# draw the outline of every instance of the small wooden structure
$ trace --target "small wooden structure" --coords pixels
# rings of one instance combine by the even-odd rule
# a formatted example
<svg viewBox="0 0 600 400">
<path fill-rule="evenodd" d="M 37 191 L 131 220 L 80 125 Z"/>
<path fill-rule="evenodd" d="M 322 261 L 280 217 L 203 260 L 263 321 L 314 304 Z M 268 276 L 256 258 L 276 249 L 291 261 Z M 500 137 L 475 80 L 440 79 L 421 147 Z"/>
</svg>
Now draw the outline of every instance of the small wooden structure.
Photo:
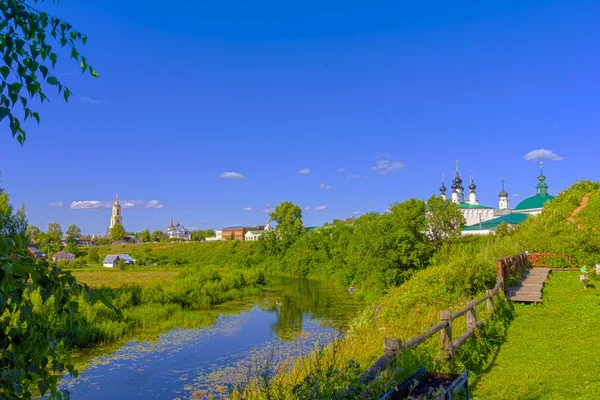
<svg viewBox="0 0 600 400">
<path fill-rule="evenodd" d="M 531 268 L 532 264 L 531 260 L 539 260 L 542 255 L 547 255 L 544 253 L 530 253 L 529 255 L 521 254 L 515 257 L 507 257 L 497 261 L 497 276 L 503 278 L 506 282 L 512 277 L 521 278 L 517 284 L 506 289 L 505 294 L 507 300 L 515 302 L 532 302 L 537 303 L 542 301 L 542 288 L 550 272 L 550 268 Z"/>
<path fill-rule="evenodd" d="M 384 395 L 380 400 L 401 400 L 414 393 L 413 391 L 419 391 L 419 386 L 427 384 L 427 381 L 443 381 L 451 383 L 438 392 L 437 390 L 434 397 L 426 396 L 425 398 L 433 400 L 453 400 L 460 392 L 465 391 L 465 396 L 460 398 L 470 400 L 470 390 L 468 382 L 468 370 L 463 371 L 460 375 L 454 374 L 446 374 L 431 372 L 427 372 L 426 367 L 422 366 L 419 370 L 409 377 L 402 383 Z"/>
</svg>

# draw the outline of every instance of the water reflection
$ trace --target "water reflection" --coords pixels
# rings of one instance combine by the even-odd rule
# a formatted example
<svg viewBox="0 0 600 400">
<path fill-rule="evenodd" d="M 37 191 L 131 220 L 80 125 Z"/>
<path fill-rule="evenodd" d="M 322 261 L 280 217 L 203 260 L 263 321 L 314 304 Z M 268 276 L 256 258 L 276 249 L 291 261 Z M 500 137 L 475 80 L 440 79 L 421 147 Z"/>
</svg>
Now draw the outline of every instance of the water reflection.
<svg viewBox="0 0 600 400">
<path fill-rule="evenodd" d="M 348 293 L 317 281 L 302 279 L 281 279 L 271 282 L 264 296 L 251 302 L 238 303 L 236 308 L 222 309 L 213 326 L 194 329 L 174 329 L 163 333 L 154 341 L 130 341 L 116 349 L 108 347 L 102 356 L 102 347 L 97 347 L 89 356 L 89 367 L 76 379 L 65 378 L 60 386 L 68 387 L 72 399 L 135 399 L 189 397 L 194 390 L 214 388 L 218 384 L 235 384 L 244 374 L 249 364 L 261 358 L 267 353 L 274 352 L 276 361 L 310 350 L 322 334 L 330 337 L 346 330 L 348 322 L 362 306 Z"/>
<path fill-rule="evenodd" d="M 287 279 L 279 278 L 278 288 L 281 292 L 281 300 L 277 302 L 274 311 L 277 317 L 276 322 L 270 327 L 282 341 L 290 341 L 299 337 L 303 330 L 303 319 L 308 316 L 320 321 L 322 325 L 334 328 L 338 331 L 346 331 L 349 314 L 354 315 L 358 304 L 352 296 L 345 292 L 319 281 L 306 279 Z"/>
</svg>

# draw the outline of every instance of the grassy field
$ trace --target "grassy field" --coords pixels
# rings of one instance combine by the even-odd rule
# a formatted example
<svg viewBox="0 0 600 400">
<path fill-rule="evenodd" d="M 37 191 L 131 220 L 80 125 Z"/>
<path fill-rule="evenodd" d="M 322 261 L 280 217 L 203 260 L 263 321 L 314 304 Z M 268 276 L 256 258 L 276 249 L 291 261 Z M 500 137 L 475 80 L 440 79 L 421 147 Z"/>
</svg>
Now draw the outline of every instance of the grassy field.
<svg viewBox="0 0 600 400">
<path fill-rule="evenodd" d="M 74 270 L 71 271 L 78 281 L 85 283 L 93 287 L 98 287 L 105 286 L 113 288 L 117 288 L 125 284 L 138 284 L 144 286 L 149 286 L 154 283 L 160 283 L 162 282 L 171 283 L 179 271 L 173 270 L 131 270 L 123 271 L 116 269 L 103 268 L 99 269 L 82 271 Z"/>
<path fill-rule="evenodd" d="M 553 273 L 547 282 L 544 291 L 543 302 L 540 306 L 516 304 L 516 316 L 509 328 L 507 340 L 502 346 L 488 372 L 483 374 L 475 382 L 474 399 L 599 399 L 600 388 L 600 291 L 593 288 L 584 291 L 576 273 Z"/>
</svg>

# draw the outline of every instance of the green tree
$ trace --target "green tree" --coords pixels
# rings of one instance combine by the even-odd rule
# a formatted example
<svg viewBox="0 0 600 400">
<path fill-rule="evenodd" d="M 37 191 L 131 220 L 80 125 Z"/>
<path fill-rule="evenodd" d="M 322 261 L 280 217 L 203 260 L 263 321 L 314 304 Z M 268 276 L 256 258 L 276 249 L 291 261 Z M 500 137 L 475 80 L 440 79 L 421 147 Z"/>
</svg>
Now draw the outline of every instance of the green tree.
<svg viewBox="0 0 600 400">
<path fill-rule="evenodd" d="M 463 214 L 460 210 L 458 204 L 449 199 L 445 200 L 439 196 L 433 195 L 427 200 L 427 214 L 428 236 L 436 248 L 439 247 L 444 240 L 453 240 L 461 236 L 460 229 L 466 222 Z"/>
<path fill-rule="evenodd" d="M 123 240 L 125 236 L 125 232 L 123 227 L 121 223 L 117 223 L 112 227 L 111 232 L 111 238 L 114 242 L 115 241 Z"/>
<path fill-rule="evenodd" d="M 66 234 L 67 234 L 68 241 L 69 240 L 76 240 L 80 238 L 81 236 L 81 230 L 77 225 L 73 224 L 68 227 Z"/>
<path fill-rule="evenodd" d="M 149 230 L 147 229 L 146 229 L 141 232 L 141 236 L 142 242 L 147 243 L 151 241 L 151 234 Z"/>
<path fill-rule="evenodd" d="M 163 232 L 159 230 L 154 230 L 152 234 L 152 241 L 157 242 L 160 240 L 160 236 L 164 233 Z"/>
<path fill-rule="evenodd" d="M 32 225 L 28 225 L 26 231 L 27 238 L 30 244 L 32 244 L 37 241 L 38 237 L 41 233 L 40 229 L 36 226 Z"/>
<path fill-rule="evenodd" d="M 60 225 L 57 223 L 49 223 L 47 233 L 48 237 L 48 241 L 57 243 L 56 242 L 60 243 L 62 239 L 63 235 L 62 229 Z"/>
<path fill-rule="evenodd" d="M 63 338 L 55 330 L 59 325 L 68 331 L 84 324 L 84 320 L 78 312 L 77 296 L 92 304 L 100 300 L 110 306 L 109 300 L 92 291 L 85 285 L 78 283 L 74 277 L 58 268 L 50 268 L 46 262 L 36 260 L 24 251 L 27 241 L 26 229 L 27 225 L 23 207 L 16 214 L 9 202 L 8 195 L 0 190 L 0 294 L 3 316 L 0 320 L 0 391 L 2 398 L 17 399 L 30 399 L 36 387 L 42 396 L 49 392 L 52 398 L 59 396 L 57 382 L 64 371 L 76 376 L 76 372 Z M 34 312 L 33 294 L 41 298 L 41 302 L 54 308 L 55 316 L 50 317 L 49 313 Z"/>
<path fill-rule="evenodd" d="M 74 254 L 78 254 L 77 253 L 79 249 L 76 242 L 71 240 L 70 239 L 67 243 L 67 245 L 64 249 L 64 251 Z"/>
<path fill-rule="evenodd" d="M 100 262 L 100 257 L 98 248 L 94 246 L 92 246 L 89 248 L 88 255 L 88 260 L 93 263 L 97 263 Z"/>
<path fill-rule="evenodd" d="M 280 241 L 282 248 L 286 249 L 305 232 L 302 221 L 302 211 L 300 207 L 288 201 L 284 201 L 276 207 L 270 215 L 270 220 L 278 223 L 274 230 L 275 234 Z"/>
<path fill-rule="evenodd" d="M 0 4 L 0 53 L 3 57 L 0 63 L 0 121 L 8 118 L 11 133 L 22 145 L 27 137 L 18 116 L 22 113 L 24 121 L 32 117 L 39 125 L 40 115 L 31 109 L 28 100 L 39 99 L 42 103 L 48 99 L 44 88 L 54 86 L 60 95 L 61 92 L 65 101 L 69 100 L 71 92 L 50 70 L 54 70 L 58 57 L 56 50 L 61 47 L 67 47 L 71 58 L 78 63 L 83 73 L 87 71 L 94 77 L 98 77 L 97 73 L 87 62 L 86 58 L 80 55 L 76 45 L 87 43 L 87 36 L 76 30 L 67 22 L 36 9 L 31 4 L 36 5 L 44 0 L 2 0 Z M 52 0 L 57 5 L 60 0 Z"/>
</svg>

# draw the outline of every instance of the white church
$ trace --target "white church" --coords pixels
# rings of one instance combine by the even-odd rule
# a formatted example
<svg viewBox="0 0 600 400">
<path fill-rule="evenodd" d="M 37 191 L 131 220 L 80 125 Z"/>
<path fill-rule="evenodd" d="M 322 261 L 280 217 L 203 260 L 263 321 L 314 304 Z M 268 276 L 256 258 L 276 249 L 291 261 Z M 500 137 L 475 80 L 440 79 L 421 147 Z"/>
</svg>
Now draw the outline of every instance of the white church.
<svg viewBox="0 0 600 400">
<path fill-rule="evenodd" d="M 493 232 L 497 226 L 504 222 L 510 226 L 518 224 L 526 220 L 528 216 L 540 214 L 545 203 L 555 198 L 548 193 L 548 186 L 545 182 L 546 178 L 543 174 L 542 168 L 542 164 L 540 161 L 540 174 L 538 177 L 538 183 L 536 187 L 537 194 L 520 202 L 513 210 L 509 208 L 508 194 L 504 186 L 504 180 L 502 180 L 502 188 L 499 194 L 498 208 L 480 205 L 475 192 L 476 188 L 474 181 L 473 175 L 470 176 L 469 193 L 468 198 L 465 202 L 464 191 L 458 168 L 458 159 L 451 187 L 452 191 L 451 198 L 453 202 L 457 203 L 465 218 L 466 223 L 462 231 L 463 235 L 478 235 L 487 234 Z M 442 186 L 440 187 L 441 197 L 446 200 L 447 189 L 444 184 L 443 174 L 442 177 Z"/>
</svg>

